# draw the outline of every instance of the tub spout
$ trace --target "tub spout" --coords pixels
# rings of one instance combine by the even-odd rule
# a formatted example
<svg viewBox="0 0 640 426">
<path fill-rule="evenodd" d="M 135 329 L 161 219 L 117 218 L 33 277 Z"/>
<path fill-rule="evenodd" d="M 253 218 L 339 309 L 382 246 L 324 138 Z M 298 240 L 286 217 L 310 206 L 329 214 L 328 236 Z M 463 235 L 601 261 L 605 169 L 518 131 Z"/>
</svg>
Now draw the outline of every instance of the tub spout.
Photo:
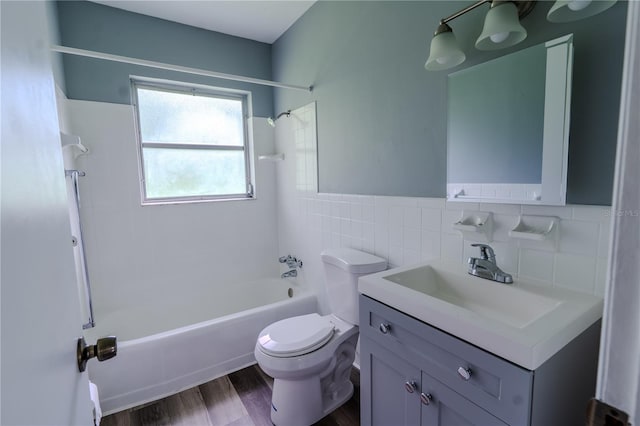
<svg viewBox="0 0 640 426">
<path fill-rule="evenodd" d="M 281 278 L 296 277 L 297 275 L 297 270 L 293 269 L 286 272 L 281 275 Z"/>
</svg>

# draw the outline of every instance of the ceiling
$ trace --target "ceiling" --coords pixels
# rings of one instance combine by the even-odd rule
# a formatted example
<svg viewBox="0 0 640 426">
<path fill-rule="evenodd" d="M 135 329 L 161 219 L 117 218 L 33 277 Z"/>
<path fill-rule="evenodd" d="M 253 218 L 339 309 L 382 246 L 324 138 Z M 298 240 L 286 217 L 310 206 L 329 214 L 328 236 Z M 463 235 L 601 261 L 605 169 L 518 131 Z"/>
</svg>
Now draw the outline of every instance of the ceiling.
<svg viewBox="0 0 640 426">
<path fill-rule="evenodd" d="M 180 23 L 262 42 L 272 44 L 301 16 L 314 4 L 315 0 L 142 0 L 96 0 L 93 2 L 121 9 Z"/>
</svg>

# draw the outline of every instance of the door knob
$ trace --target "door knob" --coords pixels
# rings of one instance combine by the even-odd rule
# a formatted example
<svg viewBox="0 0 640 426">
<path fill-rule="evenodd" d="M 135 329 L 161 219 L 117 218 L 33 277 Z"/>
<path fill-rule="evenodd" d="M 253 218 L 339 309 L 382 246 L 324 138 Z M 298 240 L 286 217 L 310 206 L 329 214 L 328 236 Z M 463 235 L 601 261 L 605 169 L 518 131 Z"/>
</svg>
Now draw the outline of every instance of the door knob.
<svg viewBox="0 0 640 426">
<path fill-rule="evenodd" d="M 84 337 L 78 339 L 77 344 L 77 356 L 78 368 L 80 372 L 85 372 L 87 361 L 94 357 L 98 359 L 98 361 L 104 361 L 115 357 L 117 353 L 117 340 L 115 336 L 102 337 L 96 341 L 96 345 L 87 345 Z"/>
</svg>

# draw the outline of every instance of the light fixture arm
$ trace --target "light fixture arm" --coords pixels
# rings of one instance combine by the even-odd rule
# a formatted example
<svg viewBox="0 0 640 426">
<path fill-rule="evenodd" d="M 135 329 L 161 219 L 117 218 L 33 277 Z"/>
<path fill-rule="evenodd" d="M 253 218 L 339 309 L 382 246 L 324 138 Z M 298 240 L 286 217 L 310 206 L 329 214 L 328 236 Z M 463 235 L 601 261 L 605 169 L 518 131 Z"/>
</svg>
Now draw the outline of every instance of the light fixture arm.
<svg viewBox="0 0 640 426">
<path fill-rule="evenodd" d="M 449 16 L 440 20 L 440 24 L 445 24 L 450 21 L 480 6 L 485 3 L 489 3 L 493 0 L 480 0 L 475 3 L 468 6 Z"/>
<path fill-rule="evenodd" d="M 493 0 L 480 0 L 470 5 L 447 17 L 440 20 L 440 25 L 446 24 L 448 22 L 486 3 L 492 3 L 491 8 L 498 4 L 506 2 L 505 1 Z M 535 1 L 512 1 L 518 9 L 518 15 L 520 19 L 524 18 L 525 16 L 529 14 L 535 5 Z M 438 30 L 435 31 L 438 33 Z"/>
</svg>

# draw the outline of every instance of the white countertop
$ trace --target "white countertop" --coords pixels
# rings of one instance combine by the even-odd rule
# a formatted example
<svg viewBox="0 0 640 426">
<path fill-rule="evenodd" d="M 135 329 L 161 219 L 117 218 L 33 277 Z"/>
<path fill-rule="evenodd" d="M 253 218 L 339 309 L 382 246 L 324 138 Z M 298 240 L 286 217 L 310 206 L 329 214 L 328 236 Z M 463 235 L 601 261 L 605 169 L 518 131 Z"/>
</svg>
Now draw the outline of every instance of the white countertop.
<svg viewBox="0 0 640 426">
<path fill-rule="evenodd" d="M 501 284 L 468 275 L 464 270 L 455 270 L 447 267 L 438 262 L 425 262 L 420 264 L 393 269 L 361 277 L 359 281 L 359 292 L 514 363 L 530 370 L 536 369 L 577 336 L 602 317 L 603 298 L 555 287 L 537 286 L 515 278 L 513 285 Z M 384 278 L 425 266 L 443 268 L 455 275 L 456 279 L 464 280 L 481 289 L 478 293 L 496 294 L 498 309 L 502 302 L 506 309 L 516 310 L 530 298 L 532 303 L 541 296 L 552 300 L 552 308 L 527 323 L 511 323 L 500 319 L 500 311 L 495 315 L 486 315 L 457 305 Z"/>
</svg>

